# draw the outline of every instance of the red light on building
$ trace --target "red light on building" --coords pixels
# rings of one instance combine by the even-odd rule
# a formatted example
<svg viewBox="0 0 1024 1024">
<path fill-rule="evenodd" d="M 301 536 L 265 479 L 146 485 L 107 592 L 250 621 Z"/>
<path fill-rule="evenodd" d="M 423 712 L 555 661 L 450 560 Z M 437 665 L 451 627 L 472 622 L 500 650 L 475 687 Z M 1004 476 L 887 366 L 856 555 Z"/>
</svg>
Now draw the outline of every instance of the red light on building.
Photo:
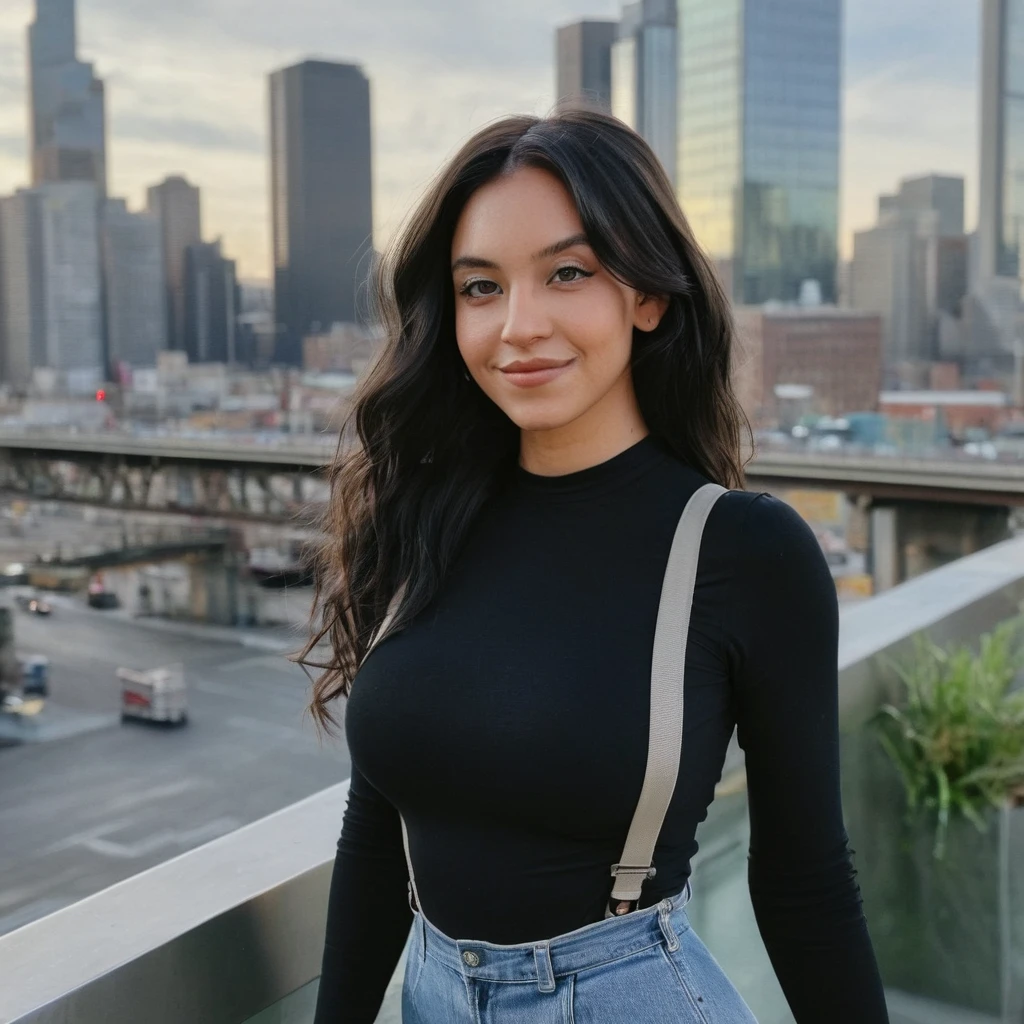
<svg viewBox="0 0 1024 1024">
<path fill-rule="evenodd" d="M 101 402 L 105 401 L 106 397 L 106 393 L 104 389 L 98 389 L 96 392 L 96 401 Z"/>
</svg>

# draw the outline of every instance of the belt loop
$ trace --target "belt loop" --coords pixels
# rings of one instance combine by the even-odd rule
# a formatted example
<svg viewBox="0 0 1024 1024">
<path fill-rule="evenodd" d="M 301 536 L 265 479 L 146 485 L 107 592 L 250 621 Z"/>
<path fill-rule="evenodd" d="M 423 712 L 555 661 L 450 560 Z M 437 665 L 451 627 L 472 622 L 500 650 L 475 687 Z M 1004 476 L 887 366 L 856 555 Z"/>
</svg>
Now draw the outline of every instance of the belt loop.
<svg viewBox="0 0 1024 1024">
<path fill-rule="evenodd" d="M 673 904 L 671 900 L 664 900 L 659 906 L 659 914 L 658 912 L 659 925 L 665 939 L 669 951 L 674 952 L 678 950 L 680 945 L 679 940 L 671 923 L 670 916 L 672 910 Z"/>
<path fill-rule="evenodd" d="M 681 900 L 678 906 L 681 907 L 686 907 L 692 898 L 692 887 L 689 877 L 686 881 Z"/>
<path fill-rule="evenodd" d="M 534 946 L 534 954 L 539 992 L 550 993 L 554 992 L 556 987 L 550 955 L 549 943 L 545 942 Z"/>
</svg>

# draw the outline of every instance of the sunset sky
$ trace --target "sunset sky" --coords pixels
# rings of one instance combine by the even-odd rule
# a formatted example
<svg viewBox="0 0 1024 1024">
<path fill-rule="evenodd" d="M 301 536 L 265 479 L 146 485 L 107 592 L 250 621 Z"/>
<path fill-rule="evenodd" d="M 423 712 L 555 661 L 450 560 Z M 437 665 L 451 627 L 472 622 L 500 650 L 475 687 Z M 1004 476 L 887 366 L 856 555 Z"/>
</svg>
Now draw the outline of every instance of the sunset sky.
<svg viewBox="0 0 1024 1024">
<path fill-rule="evenodd" d="M 376 244 L 386 241 L 431 175 L 467 134 L 486 121 L 507 112 L 546 112 L 554 102 L 554 27 L 582 17 L 616 17 L 621 5 L 615 0 L 517 0 L 513 14 L 466 0 L 375 0 L 288 0 L 177 0 L 173 5 L 147 0 L 78 0 L 79 50 L 107 82 L 109 191 L 141 207 L 145 187 L 169 173 L 183 173 L 202 187 L 205 235 L 223 237 L 227 253 L 238 259 L 242 277 L 266 280 L 270 275 L 269 249 L 266 73 L 310 56 L 361 63 L 371 80 L 374 134 L 374 219 Z M 872 224 L 877 193 L 892 190 L 900 177 L 932 171 L 965 175 L 969 229 L 976 218 L 979 0 L 846 0 L 842 223 L 844 252 L 852 230 Z M 27 183 L 27 119 L 25 29 L 32 18 L 33 0 L 3 0 L 0 12 L 0 195 Z"/>
</svg>

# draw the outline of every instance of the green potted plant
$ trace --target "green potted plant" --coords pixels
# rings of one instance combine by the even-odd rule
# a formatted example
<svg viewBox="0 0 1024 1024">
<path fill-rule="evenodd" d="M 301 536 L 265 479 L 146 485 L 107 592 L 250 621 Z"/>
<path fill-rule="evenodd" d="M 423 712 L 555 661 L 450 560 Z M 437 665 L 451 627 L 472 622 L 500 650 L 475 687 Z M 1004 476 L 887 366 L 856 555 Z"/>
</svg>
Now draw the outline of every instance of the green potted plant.
<svg viewBox="0 0 1024 1024">
<path fill-rule="evenodd" d="M 1013 686 L 1024 666 L 1024 618 L 1017 616 L 981 637 L 976 651 L 965 645 L 940 646 L 924 636 L 915 637 L 913 658 L 906 664 L 888 662 L 905 689 L 902 702 L 883 705 L 873 722 L 879 741 L 902 782 L 906 813 L 902 822 L 894 822 L 894 847 L 890 854 L 892 904 L 884 916 L 890 934 L 883 943 L 882 968 L 889 985 L 996 1015 L 998 1020 L 1022 1020 L 1024 997 L 1024 691 Z"/>
</svg>

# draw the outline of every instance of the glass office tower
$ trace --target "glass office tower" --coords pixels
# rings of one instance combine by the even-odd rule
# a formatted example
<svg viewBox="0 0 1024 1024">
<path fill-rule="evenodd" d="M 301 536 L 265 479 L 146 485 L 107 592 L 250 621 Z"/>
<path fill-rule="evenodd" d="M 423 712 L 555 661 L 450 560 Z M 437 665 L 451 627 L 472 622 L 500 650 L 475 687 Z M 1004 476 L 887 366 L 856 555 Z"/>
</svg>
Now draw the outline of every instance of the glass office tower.
<svg viewBox="0 0 1024 1024">
<path fill-rule="evenodd" d="M 770 300 L 796 300 L 803 280 L 816 279 L 826 300 L 835 298 L 837 260 L 842 0 L 679 0 L 680 104 L 678 176 L 680 201 L 701 243 L 716 260 L 732 297 L 737 303 L 758 304 Z"/>
<path fill-rule="evenodd" d="M 982 282 L 998 277 L 1018 279 L 1021 275 L 1021 251 L 1024 228 L 1024 0 L 984 0 L 982 14 L 981 107 L 981 172 L 978 232 L 978 271 Z"/>
<path fill-rule="evenodd" d="M 638 0 L 624 6 L 616 40 L 612 48 L 612 113 L 636 130 L 651 146 L 672 181 L 676 176 L 678 112 L 678 74 L 676 0 Z"/>
</svg>

